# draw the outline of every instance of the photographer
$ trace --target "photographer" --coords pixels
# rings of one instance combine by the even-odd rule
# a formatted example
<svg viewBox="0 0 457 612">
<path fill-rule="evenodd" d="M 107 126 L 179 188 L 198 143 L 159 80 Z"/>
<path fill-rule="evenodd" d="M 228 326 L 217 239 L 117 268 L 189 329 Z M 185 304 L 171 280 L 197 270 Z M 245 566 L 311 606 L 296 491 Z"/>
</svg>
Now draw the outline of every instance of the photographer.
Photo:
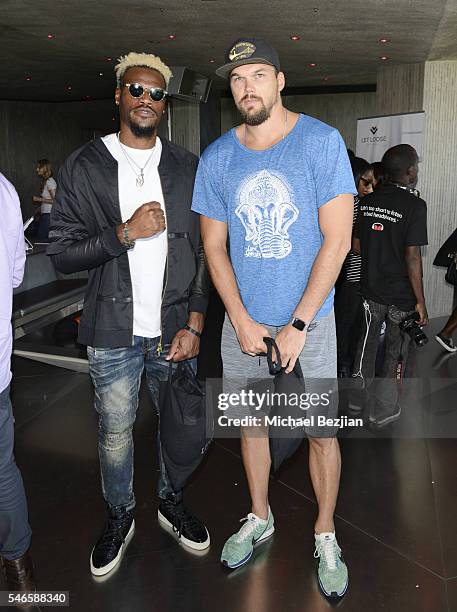
<svg viewBox="0 0 457 612">
<path fill-rule="evenodd" d="M 420 346 L 428 341 L 420 327 L 428 323 L 422 280 L 422 263 L 420 247 L 427 244 L 426 205 L 415 189 L 418 172 L 418 156 L 414 148 L 405 143 L 391 148 L 384 155 L 382 161 L 387 177 L 386 184 L 365 198 L 361 204 L 354 233 L 353 250 L 362 255 L 361 292 L 363 298 L 364 322 L 356 353 L 354 377 L 360 377 L 364 390 L 369 389 L 369 421 L 378 426 L 384 426 L 396 419 L 400 413 L 396 381 L 401 381 L 404 375 L 409 353 L 413 345 Z M 385 353 L 381 380 L 374 381 L 376 357 L 381 327 L 386 320 Z M 391 385 L 384 379 L 392 379 Z M 351 409 L 357 408 L 350 403 Z"/>
</svg>

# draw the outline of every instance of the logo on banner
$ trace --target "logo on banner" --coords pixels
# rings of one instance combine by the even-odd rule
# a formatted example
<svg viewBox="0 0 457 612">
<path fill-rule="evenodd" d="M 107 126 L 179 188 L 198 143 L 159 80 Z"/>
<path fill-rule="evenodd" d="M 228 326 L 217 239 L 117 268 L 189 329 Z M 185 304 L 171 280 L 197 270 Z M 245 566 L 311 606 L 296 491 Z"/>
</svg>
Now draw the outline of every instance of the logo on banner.
<svg viewBox="0 0 457 612">
<path fill-rule="evenodd" d="M 385 142 L 387 141 L 387 137 L 388 136 L 384 135 L 375 136 L 378 130 L 377 126 L 373 126 L 369 129 L 373 136 L 369 136 L 362 138 L 361 139 L 361 143 L 378 143 Z"/>
<path fill-rule="evenodd" d="M 415 147 L 421 159 L 422 153 L 425 113 L 421 111 L 417 113 L 409 113 L 387 116 L 374 116 L 358 119 L 357 126 L 356 155 L 370 162 L 379 161 L 388 148 L 403 143 L 407 143 Z"/>
</svg>

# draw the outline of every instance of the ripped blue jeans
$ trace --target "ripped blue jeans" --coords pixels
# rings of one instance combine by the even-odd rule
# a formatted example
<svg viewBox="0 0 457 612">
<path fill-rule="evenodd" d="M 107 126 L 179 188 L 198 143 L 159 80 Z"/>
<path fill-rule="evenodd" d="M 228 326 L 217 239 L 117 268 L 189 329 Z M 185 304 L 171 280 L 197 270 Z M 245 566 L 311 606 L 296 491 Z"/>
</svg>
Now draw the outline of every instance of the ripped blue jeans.
<svg viewBox="0 0 457 612">
<path fill-rule="evenodd" d="M 145 370 L 148 390 L 157 413 L 159 384 L 168 378 L 169 362 L 164 359 L 170 346 L 165 346 L 159 356 L 157 352 L 159 338 L 134 337 L 132 346 L 112 349 L 101 349 L 88 346 L 87 350 L 90 373 L 94 387 L 95 397 L 95 407 L 99 416 L 99 439 L 98 444 L 103 496 L 109 507 L 130 510 L 135 507 L 135 498 L 133 488 L 134 457 L 133 430 L 138 404 L 138 397 L 143 370 Z M 160 498 L 169 498 L 179 501 L 183 492 L 172 491 L 161 453 L 159 433 L 161 427 L 159 422 L 157 443 L 160 469 L 157 491 Z M 191 365 L 196 368 L 196 359 L 191 359 Z"/>
</svg>

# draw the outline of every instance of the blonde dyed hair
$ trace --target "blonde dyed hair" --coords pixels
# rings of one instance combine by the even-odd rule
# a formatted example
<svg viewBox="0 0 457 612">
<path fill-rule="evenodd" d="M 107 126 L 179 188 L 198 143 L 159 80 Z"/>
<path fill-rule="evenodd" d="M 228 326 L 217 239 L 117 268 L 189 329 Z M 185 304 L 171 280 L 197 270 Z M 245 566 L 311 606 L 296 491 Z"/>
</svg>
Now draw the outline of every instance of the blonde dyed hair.
<svg viewBox="0 0 457 612">
<path fill-rule="evenodd" d="M 131 52 L 118 58 L 118 63 L 115 67 L 115 71 L 118 88 L 121 84 L 122 78 L 127 70 L 134 67 L 143 67 L 152 69 L 157 71 L 163 76 L 167 88 L 172 74 L 170 69 L 159 57 L 152 54 Z"/>
</svg>

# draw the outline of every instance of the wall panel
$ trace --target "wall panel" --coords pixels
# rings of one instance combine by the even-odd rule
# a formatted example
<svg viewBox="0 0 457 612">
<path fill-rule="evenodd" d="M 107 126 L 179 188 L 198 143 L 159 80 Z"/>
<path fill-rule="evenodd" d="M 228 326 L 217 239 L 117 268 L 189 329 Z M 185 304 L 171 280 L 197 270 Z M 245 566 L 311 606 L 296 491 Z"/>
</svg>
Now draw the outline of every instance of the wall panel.
<svg viewBox="0 0 457 612">
<path fill-rule="evenodd" d="M 171 129 L 172 141 L 199 156 L 200 152 L 200 107 L 199 103 L 177 99 L 173 99 L 169 101 L 171 114 Z"/>
<path fill-rule="evenodd" d="M 40 158 L 48 158 L 52 163 L 56 175 L 59 167 L 70 153 L 96 135 L 108 133 L 117 129 L 117 120 L 114 110 L 114 101 L 102 101 L 57 103 L 0 101 L 0 134 L 2 134 L 2 145 L 0 149 L 0 170 L 15 186 L 19 194 L 24 218 L 30 216 L 35 210 L 31 197 L 38 192 L 40 182 L 35 172 L 36 161 Z"/>
<path fill-rule="evenodd" d="M 425 68 L 423 107 L 426 113 L 426 125 L 422 184 L 424 197 L 428 205 L 428 223 L 429 243 L 424 260 L 424 276 L 429 313 L 435 316 L 450 314 L 452 306 L 453 288 L 444 282 L 444 269 L 432 267 L 432 262 L 438 249 L 448 236 L 457 226 L 456 206 L 457 202 L 456 160 L 457 146 L 457 61 L 426 62 Z"/>
<path fill-rule="evenodd" d="M 416 64 L 387 65 L 380 68 L 377 75 L 377 90 L 376 94 L 377 100 L 377 115 L 387 115 L 411 112 L 423 111 L 424 72 L 424 63 Z"/>
</svg>

